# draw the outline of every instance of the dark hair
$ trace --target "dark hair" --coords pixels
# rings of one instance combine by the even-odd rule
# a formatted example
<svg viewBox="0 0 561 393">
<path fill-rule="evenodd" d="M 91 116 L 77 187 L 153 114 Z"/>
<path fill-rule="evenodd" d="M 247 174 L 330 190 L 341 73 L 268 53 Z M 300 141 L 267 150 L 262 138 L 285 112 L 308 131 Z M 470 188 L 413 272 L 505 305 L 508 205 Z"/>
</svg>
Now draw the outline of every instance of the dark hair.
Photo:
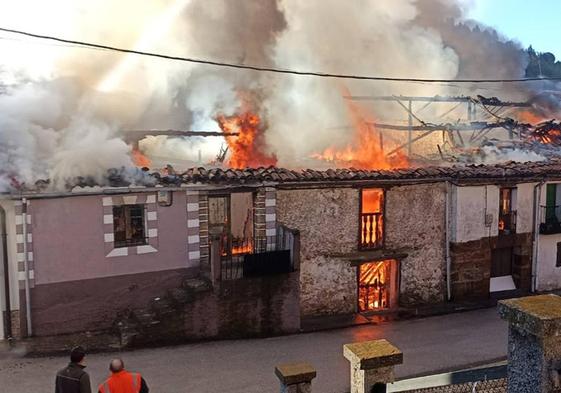
<svg viewBox="0 0 561 393">
<path fill-rule="evenodd" d="M 72 349 L 70 353 L 70 358 L 71 362 L 78 363 L 82 361 L 85 356 L 85 349 L 81 346 L 77 346 L 73 348 Z"/>
</svg>

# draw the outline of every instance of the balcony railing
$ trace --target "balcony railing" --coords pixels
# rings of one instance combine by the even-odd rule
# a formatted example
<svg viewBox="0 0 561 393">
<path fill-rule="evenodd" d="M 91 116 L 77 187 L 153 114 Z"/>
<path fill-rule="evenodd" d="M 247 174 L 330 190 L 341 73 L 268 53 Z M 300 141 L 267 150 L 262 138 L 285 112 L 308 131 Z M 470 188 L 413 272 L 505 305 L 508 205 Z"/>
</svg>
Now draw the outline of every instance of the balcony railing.
<svg viewBox="0 0 561 393">
<path fill-rule="evenodd" d="M 362 213 L 360 216 L 360 232 L 359 249 L 374 249 L 382 247 L 383 243 L 383 213 Z"/>
<path fill-rule="evenodd" d="M 516 233 L 516 211 L 511 211 L 506 213 L 502 212 L 499 213 L 499 235 L 512 235 Z"/>
<path fill-rule="evenodd" d="M 561 233 L 561 206 L 556 205 L 554 206 L 541 206 L 541 214 L 540 229 L 539 227 L 540 234 L 554 234 Z"/>
<path fill-rule="evenodd" d="M 230 235 L 224 235 L 219 239 L 220 249 L 220 280 L 227 280 L 240 279 L 246 277 L 252 277 L 286 273 L 289 273 L 297 269 L 297 262 L 299 254 L 299 232 L 279 225 L 275 236 L 244 238 L 235 238 Z"/>
</svg>

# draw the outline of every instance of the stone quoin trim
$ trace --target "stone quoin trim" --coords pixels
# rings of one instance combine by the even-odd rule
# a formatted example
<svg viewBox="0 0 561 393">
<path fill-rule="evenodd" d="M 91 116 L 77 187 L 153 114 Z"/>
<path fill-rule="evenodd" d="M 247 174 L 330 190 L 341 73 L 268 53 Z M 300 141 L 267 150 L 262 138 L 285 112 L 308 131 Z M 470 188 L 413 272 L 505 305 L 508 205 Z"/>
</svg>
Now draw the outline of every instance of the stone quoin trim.
<svg viewBox="0 0 561 393">
<path fill-rule="evenodd" d="M 266 237 L 267 241 L 266 244 L 268 249 L 275 246 L 276 242 L 275 235 L 276 237 L 276 189 L 272 187 L 266 187 L 258 189 L 255 199 L 255 204 L 254 208 L 255 214 L 255 236 L 258 238 Z"/>
<path fill-rule="evenodd" d="M 21 201 L 16 201 L 15 204 L 16 241 L 18 270 L 18 280 L 20 289 L 25 289 L 25 262 L 24 247 L 23 212 L 23 206 Z M 27 234 L 27 252 L 30 288 L 34 287 L 35 280 L 34 275 L 34 259 L 32 237 L 32 218 L 30 209 L 32 201 L 28 200 L 27 203 L 26 230 Z"/>
<path fill-rule="evenodd" d="M 200 248 L 199 246 L 200 254 L 200 264 L 209 268 L 210 268 L 209 261 L 209 249 L 208 216 L 208 195 L 206 191 L 199 191 L 199 234 Z"/>
<path fill-rule="evenodd" d="M 104 236 L 104 240 L 106 257 L 114 257 L 152 253 L 158 251 L 158 223 L 156 194 L 134 194 L 132 195 L 106 196 L 102 197 Z M 144 205 L 145 211 L 145 227 L 147 240 L 147 244 L 135 246 L 114 248 L 114 241 L 113 206 L 130 205 L 135 204 Z"/>
<path fill-rule="evenodd" d="M 201 218 L 199 213 L 200 207 L 200 200 L 199 191 L 192 191 L 188 190 L 186 193 L 187 226 L 187 247 L 188 261 L 194 264 L 198 264 L 201 258 L 200 245 L 201 244 L 200 237 L 200 226 Z"/>
</svg>

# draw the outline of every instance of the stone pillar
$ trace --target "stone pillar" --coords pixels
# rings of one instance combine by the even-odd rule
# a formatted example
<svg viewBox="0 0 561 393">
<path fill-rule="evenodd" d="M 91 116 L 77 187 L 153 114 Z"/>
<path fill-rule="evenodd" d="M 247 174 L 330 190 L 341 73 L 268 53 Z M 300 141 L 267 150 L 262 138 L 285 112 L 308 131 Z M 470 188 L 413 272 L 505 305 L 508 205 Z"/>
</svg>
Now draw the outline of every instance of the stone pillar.
<svg viewBox="0 0 561 393">
<path fill-rule="evenodd" d="M 311 385 L 312 379 L 316 377 L 316 371 L 309 363 L 290 363 L 288 364 L 282 364 L 275 367 L 275 373 L 280 381 L 280 393 L 311 393 L 312 391 Z"/>
<path fill-rule="evenodd" d="M 222 231 L 220 228 L 209 228 L 210 248 L 210 279 L 214 287 L 221 279 L 221 247 L 220 247 Z"/>
<path fill-rule="evenodd" d="M 542 393 L 555 391 L 561 387 L 560 381 L 561 361 L 561 297 L 554 295 L 540 295 L 500 301 L 498 307 L 500 316 L 509 323 L 508 342 L 508 393 Z"/>
<path fill-rule="evenodd" d="M 393 370 L 394 366 L 403 363 L 403 355 L 400 350 L 384 339 L 369 341 L 344 345 L 344 357 L 350 362 L 351 380 L 351 393 L 371 393 L 376 385 L 383 385 L 394 381 L 394 375 Z"/>
</svg>

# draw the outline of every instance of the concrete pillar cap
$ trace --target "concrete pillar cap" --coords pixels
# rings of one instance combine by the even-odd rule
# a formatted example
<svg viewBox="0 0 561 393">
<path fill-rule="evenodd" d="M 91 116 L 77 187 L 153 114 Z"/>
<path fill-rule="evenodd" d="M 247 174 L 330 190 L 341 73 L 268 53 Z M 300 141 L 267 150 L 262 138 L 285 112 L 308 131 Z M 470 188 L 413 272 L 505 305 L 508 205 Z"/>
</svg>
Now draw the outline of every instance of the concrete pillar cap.
<svg viewBox="0 0 561 393">
<path fill-rule="evenodd" d="M 509 322 L 511 326 L 519 330 L 533 335 L 538 337 L 555 336 L 561 335 L 561 297 L 553 294 L 546 295 L 530 296 L 521 298 L 504 300 L 500 301 L 498 305 L 498 311 L 501 318 Z"/>
<path fill-rule="evenodd" d="M 344 357 L 352 363 L 350 364 L 359 364 L 361 370 L 367 370 L 391 366 L 403 363 L 403 353 L 384 338 L 379 340 L 367 341 L 358 343 L 346 344 L 344 346 Z"/>
<path fill-rule="evenodd" d="M 303 383 L 310 383 L 312 379 L 316 377 L 316 371 L 310 363 L 288 363 L 277 365 L 275 368 L 275 373 L 283 385 L 291 385 Z"/>
</svg>

